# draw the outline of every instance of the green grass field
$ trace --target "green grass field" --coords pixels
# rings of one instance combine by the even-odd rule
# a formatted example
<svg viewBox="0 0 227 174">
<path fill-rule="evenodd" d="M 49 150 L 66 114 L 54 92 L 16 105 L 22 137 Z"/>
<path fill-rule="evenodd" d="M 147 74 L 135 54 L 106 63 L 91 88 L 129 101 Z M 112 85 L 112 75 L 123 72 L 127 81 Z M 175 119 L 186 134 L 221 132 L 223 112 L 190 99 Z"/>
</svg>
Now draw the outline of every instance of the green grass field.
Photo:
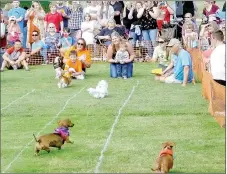
<svg viewBox="0 0 227 174">
<path fill-rule="evenodd" d="M 161 149 L 161 143 L 170 140 L 176 142 L 174 166 L 171 173 L 225 173 L 225 129 L 221 128 L 208 112 L 208 102 L 201 97 L 201 84 L 189 85 L 185 88 L 178 84 L 167 85 L 154 81 L 154 77 L 150 73 L 154 65 L 143 63 L 134 63 L 134 78 L 126 80 L 109 78 L 109 63 L 95 63 L 88 71 L 86 80 L 82 81 L 74 80 L 70 88 L 58 89 L 54 71 L 51 65 L 45 66 L 32 66 L 30 73 L 23 70 L 13 71 L 6 71 L 1 74 L 1 164 L 2 172 L 20 173 L 24 172 L 59 173 L 68 173 L 77 172 L 81 173 L 94 172 L 100 156 L 117 116 L 119 116 L 119 120 L 114 128 L 100 165 L 99 172 L 112 173 L 150 173 L 154 162 Z M 76 124 L 71 130 L 71 138 L 75 144 L 65 144 L 60 152 L 54 148 L 49 154 L 43 150 L 38 158 L 34 156 L 34 143 L 32 134 L 52 133 L 57 126 L 57 121 L 63 118 L 70 118 Z M 109 82 L 109 97 L 102 99 L 96 99 L 91 97 L 86 90 L 90 87 L 95 87 L 98 81 L 104 79 Z"/>
</svg>

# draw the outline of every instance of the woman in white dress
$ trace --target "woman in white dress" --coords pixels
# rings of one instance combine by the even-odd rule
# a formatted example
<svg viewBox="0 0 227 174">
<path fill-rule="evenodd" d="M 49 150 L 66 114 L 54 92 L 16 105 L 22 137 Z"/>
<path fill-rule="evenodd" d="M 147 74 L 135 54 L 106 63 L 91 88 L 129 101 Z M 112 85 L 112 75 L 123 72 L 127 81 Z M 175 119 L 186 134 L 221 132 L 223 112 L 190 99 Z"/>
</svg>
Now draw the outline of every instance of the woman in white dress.
<svg viewBox="0 0 227 174">
<path fill-rule="evenodd" d="M 85 17 L 85 21 L 81 23 L 83 24 L 81 24 L 82 38 L 86 39 L 85 40 L 87 45 L 92 44 L 94 44 L 94 33 L 95 25 L 94 21 L 91 20 L 91 15 L 87 13 L 86 12 L 84 19 Z"/>
</svg>

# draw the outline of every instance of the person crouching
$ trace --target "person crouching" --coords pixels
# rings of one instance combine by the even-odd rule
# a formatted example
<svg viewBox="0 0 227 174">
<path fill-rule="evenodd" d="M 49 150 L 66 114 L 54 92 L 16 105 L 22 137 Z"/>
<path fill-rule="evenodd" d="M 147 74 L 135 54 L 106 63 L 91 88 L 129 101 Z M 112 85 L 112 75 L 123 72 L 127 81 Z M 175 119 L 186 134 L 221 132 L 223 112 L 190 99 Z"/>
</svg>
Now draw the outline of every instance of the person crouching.
<svg viewBox="0 0 227 174">
<path fill-rule="evenodd" d="M 72 68 L 76 71 L 73 73 L 72 74 L 72 78 L 82 80 L 84 79 L 84 71 L 82 71 L 82 64 L 80 60 L 78 59 L 77 52 L 74 50 L 72 50 L 69 55 L 69 58 L 71 58 L 66 61 L 64 70 L 69 70 L 67 69 Z"/>
</svg>

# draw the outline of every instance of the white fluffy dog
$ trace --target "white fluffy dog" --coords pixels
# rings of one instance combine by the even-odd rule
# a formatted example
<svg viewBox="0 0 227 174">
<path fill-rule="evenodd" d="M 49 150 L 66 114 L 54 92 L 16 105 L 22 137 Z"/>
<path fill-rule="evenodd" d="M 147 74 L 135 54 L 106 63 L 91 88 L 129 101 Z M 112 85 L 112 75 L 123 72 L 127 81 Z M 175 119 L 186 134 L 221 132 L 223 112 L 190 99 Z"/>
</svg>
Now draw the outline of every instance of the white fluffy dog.
<svg viewBox="0 0 227 174">
<path fill-rule="evenodd" d="M 89 88 L 88 90 L 89 94 L 96 98 L 103 98 L 108 95 L 108 84 L 105 80 L 101 80 L 96 87 L 97 88 Z"/>
</svg>

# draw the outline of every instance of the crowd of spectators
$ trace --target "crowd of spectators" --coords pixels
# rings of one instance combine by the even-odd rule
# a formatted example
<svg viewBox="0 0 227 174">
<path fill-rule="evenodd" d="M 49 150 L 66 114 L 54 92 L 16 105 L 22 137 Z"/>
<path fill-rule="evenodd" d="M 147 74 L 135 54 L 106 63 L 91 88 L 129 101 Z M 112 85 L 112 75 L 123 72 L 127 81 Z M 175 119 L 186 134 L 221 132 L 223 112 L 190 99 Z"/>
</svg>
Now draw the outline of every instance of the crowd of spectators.
<svg viewBox="0 0 227 174">
<path fill-rule="evenodd" d="M 87 1 L 85 6 L 79 1 L 73 1 L 69 3 L 64 1 L 54 1 L 49 4 L 49 12 L 46 13 L 39 1 L 32 1 L 32 5 L 26 9 L 21 7 L 19 1 L 13 1 L 12 4 L 6 4 L 1 11 L 1 48 L 8 49 L 2 57 L 3 61 L 1 71 L 6 67 L 11 68 L 15 70 L 22 67 L 29 71 L 28 60 L 38 55 L 43 57 L 43 65 L 50 63 L 48 59 L 49 54 L 58 51 L 63 63 L 69 66 L 73 64 L 79 64 L 76 69 L 80 75 L 84 75 L 87 68 L 91 68 L 91 54 L 87 46 L 93 46 L 96 51 L 95 44 L 103 44 L 106 48 L 105 56 L 110 65 L 110 76 L 115 78 L 118 77 L 129 78 L 133 76 L 133 62 L 135 55 L 133 48 L 139 43 L 148 51 L 145 60 L 151 62 L 158 62 L 163 71 L 160 76 L 155 79 L 169 83 L 180 83 L 184 86 L 188 83 L 193 81 L 194 77 L 192 70 L 192 63 L 191 56 L 185 49 L 198 48 L 203 51 L 206 59 L 204 60 L 209 67 L 214 79 L 220 84 L 225 85 L 225 73 L 223 69 L 225 65 L 225 1 L 222 9 L 216 5 L 216 1 L 205 0 L 203 12 L 199 12 L 197 7 L 195 1 L 175 1 L 171 5 L 166 1 Z M 172 21 L 174 21 L 175 32 L 171 40 L 165 36 L 163 31 L 173 27 Z M 30 49 L 29 55 L 24 53 L 24 49 Z M 198 23 L 197 19 L 201 19 L 201 24 Z M 76 55 L 77 61 L 74 61 Z M 59 70 L 55 75 L 59 74 Z M 57 59 L 56 62 L 61 61 Z"/>
</svg>

